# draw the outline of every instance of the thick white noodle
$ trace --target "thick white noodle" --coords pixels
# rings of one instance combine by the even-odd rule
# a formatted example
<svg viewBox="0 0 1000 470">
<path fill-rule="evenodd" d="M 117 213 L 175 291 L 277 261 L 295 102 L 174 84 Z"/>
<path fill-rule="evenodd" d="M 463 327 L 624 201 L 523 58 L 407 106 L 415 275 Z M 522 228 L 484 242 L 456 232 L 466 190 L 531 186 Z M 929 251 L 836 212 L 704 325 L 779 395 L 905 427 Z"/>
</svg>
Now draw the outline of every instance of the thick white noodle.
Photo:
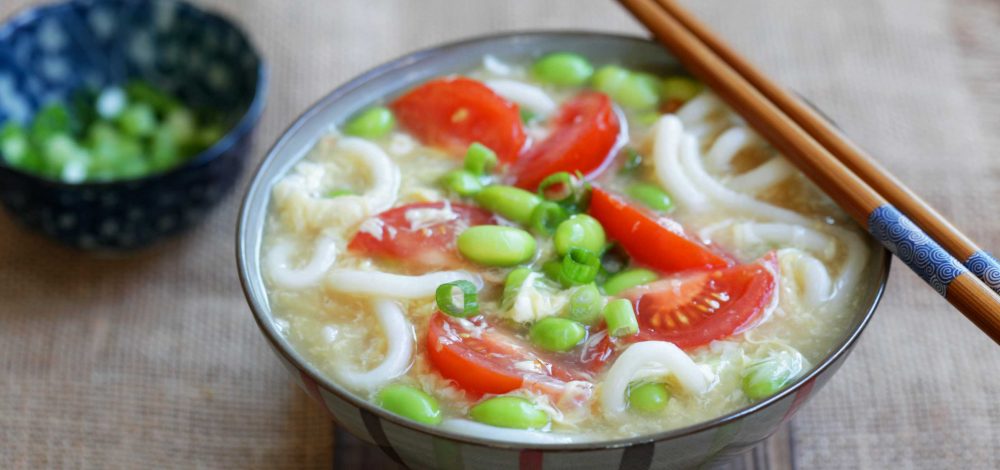
<svg viewBox="0 0 1000 470">
<path fill-rule="evenodd" d="M 335 373 L 339 380 L 351 388 L 362 390 L 373 390 L 404 374 L 410 366 L 415 339 L 415 334 L 412 326 L 407 320 L 400 306 L 395 302 L 382 299 L 376 299 L 370 302 L 375 311 L 386 339 L 387 349 L 383 361 L 373 369 L 363 372 L 356 371 L 350 366 L 343 362 L 338 362 L 335 368 Z"/>
<path fill-rule="evenodd" d="M 617 358 L 609 370 L 601 387 L 600 394 L 600 406 L 606 416 L 621 415 L 627 408 L 627 399 L 626 394 L 629 384 L 635 381 L 672 376 L 686 389 L 697 395 L 707 392 L 711 383 L 706 371 L 697 365 L 692 359 L 673 343 L 662 341 L 647 341 L 632 344 Z"/>
<path fill-rule="evenodd" d="M 376 271 L 368 271 L 349 269 L 335 269 L 330 271 L 326 278 L 326 284 L 328 288 L 340 292 L 362 296 L 381 297 L 399 299 L 416 299 L 434 296 L 437 288 L 442 284 L 459 280 L 471 281 L 480 290 L 484 284 L 480 276 L 464 271 L 442 271 L 413 276 L 394 274 Z"/>
<path fill-rule="evenodd" d="M 505 76 L 512 74 L 512 67 L 494 56 L 489 54 L 483 55 L 483 68 L 494 75 Z"/>
<path fill-rule="evenodd" d="M 718 136 L 711 146 L 706 154 L 706 162 L 711 169 L 721 171 L 728 170 L 732 160 L 738 152 L 748 145 L 753 141 L 753 135 L 748 129 L 739 126 L 735 126 L 728 129 Z"/>
<path fill-rule="evenodd" d="M 781 182 L 794 174 L 794 167 L 783 158 L 776 156 L 753 169 L 735 176 L 726 181 L 726 186 L 735 191 L 746 193 L 756 193 L 762 190 L 775 185 Z"/>
<path fill-rule="evenodd" d="M 293 243 L 286 239 L 280 239 L 271 249 L 266 258 L 269 275 L 274 283 L 281 287 L 298 289 L 308 287 L 317 284 L 336 261 L 337 251 L 335 240 L 329 236 L 325 235 L 318 238 L 315 242 L 311 260 L 303 266 L 298 268 L 292 267 L 290 259 L 295 247 Z"/>
<path fill-rule="evenodd" d="M 366 217 L 390 208 L 396 201 L 401 179 L 399 168 L 379 146 L 363 139 L 351 137 L 342 138 L 330 137 L 317 146 L 325 146 L 325 142 L 334 141 L 331 152 L 325 159 L 337 159 L 337 162 L 322 161 L 314 162 L 305 161 L 296 165 L 295 169 L 275 186 L 274 194 L 281 216 L 297 231 L 313 229 L 345 228 L 361 222 Z M 335 198 L 322 197 L 327 189 L 325 182 L 329 175 L 340 171 L 337 166 L 341 159 L 347 159 L 353 164 L 362 165 L 368 176 L 369 186 L 363 195 L 347 195 Z"/>
<path fill-rule="evenodd" d="M 486 80 L 485 84 L 496 93 L 501 96 L 528 109 L 541 117 L 549 116 L 557 107 L 556 102 L 543 90 L 536 86 L 519 81 L 503 79 L 493 79 L 491 80 Z"/>
<path fill-rule="evenodd" d="M 745 222 L 734 224 L 736 235 L 743 241 L 749 243 L 763 243 L 781 246 L 792 246 L 812 252 L 823 259 L 832 260 L 837 250 L 836 239 L 832 236 L 817 230 L 793 224 L 779 223 L 763 223 Z"/>
<path fill-rule="evenodd" d="M 694 212 L 706 208 L 708 204 L 708 198 L 691 181 L 684 173 L 680 165 L 681 144 L 683 133 L 683 125 L 677 117 L 672 115 L 666 115 L 657 122 L 654 129 L 653 154 L 656 175 L 661 184 L 673 195 L 678 204 L 686 210 Z"/>
<path fill-rule="evenodd" d="M 453 418 L 445 420 L 440 424 L 440 428 L 464 435 L 507 442 L 526 443 L 565 443 L 584 442 L 594 440 L 585 435 L 575 434 L 566 434 L 497 427 L 464 419 Z"/>
<path fill-rule="evenodd" d="M 779 264 L 784 281 L 783 286 L 801 296 L 805 304 L 811 308 L 815 308 L 828 299 L 833 295 L 834 285 L 824 264 L 813 256 L 797 248 L 786 248 L 778 251 Z"/>
<path fill-rule="evenodd" d="M 676 116 L 683 122 L 688 125 L 697 125 L 701 123 L 711 114 L 721 109 L 725 109 L 721 100 L 715 95 L 709 92 L 703 92 L 686 103 L 677 111 Z"/>
</svg>

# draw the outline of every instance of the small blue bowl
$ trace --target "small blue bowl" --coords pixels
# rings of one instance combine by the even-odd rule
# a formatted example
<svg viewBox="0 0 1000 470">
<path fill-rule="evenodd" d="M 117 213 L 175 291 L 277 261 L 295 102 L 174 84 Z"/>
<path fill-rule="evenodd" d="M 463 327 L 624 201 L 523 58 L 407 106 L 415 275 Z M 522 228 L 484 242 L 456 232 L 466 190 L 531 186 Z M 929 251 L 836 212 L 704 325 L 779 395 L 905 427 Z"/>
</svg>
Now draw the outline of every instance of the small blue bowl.
<svg viewBox="0 0 1000 470">
<path fill-rule="evenodd" d="M 0 155 L 0 201 L 17 220 L 65 244 L 87 250 L 121 251 L 142 247 L 193 225 L 231 190 L 241 173 L 254 129 L 263 109 L 267 79 L 266 66 L 247 36 L 229 20 L 181 1 L 75 0 L 25 10 L 0 26 L 0 124 L 10 120 L 29 124 L 35 111 L 50 101 L 67 101 L 76 90 L 101 88 L 135 79 L 144 80 L 174 95 L 193 108 L 213 108 L 237 124 L 214 145 L 173 170 L 136 179 L 92 183 L 70 184 L 43 178 L 6 165 Z"/>
</svg>

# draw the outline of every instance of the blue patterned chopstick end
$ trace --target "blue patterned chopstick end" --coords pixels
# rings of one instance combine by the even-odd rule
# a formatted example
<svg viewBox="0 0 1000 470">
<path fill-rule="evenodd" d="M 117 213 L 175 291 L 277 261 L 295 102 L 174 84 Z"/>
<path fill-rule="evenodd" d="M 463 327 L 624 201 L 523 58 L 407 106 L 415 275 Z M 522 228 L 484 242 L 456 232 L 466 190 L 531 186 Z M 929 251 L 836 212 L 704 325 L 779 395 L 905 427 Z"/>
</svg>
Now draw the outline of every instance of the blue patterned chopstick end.
<svg viewBox="0 0 1000 470">
<path fill-rule="evenodd" d="M 984 251 L 977 251 L 970 256 L 965 262 L 965 266 L 975 275 L 987 284 L 991 288 L 998 293 L 1000 293 L 1000 263 L 995 257 Z"/>
<path fill-rule="evenodd" d="M 966 270 L 959 262 L 904 215 L 892 206 L 887 204 L 874 209 L 868 216 L 868 231 L 878 240 L 940 294 L 946 297 L 948 285 L 961 274 Z"/>
</svg>

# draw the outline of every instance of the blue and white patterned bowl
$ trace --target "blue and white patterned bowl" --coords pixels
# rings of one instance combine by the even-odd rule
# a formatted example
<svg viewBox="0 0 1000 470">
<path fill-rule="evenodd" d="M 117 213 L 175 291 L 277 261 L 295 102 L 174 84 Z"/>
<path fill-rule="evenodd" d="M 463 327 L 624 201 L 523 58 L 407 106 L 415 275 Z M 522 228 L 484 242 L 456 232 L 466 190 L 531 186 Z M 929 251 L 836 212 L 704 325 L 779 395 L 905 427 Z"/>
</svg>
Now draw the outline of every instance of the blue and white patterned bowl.
<svg viewBox="0 0 1000 470">
<path fill-rule="evenodd" d="M 830 353 L 806 375 L 776 395 L 723 416 L 688 427 L 629 439 L 573 444 L 515 444 L 477 436 L 461 435 L 408 420 L 372 405 L 331 380 L 301 356 L 275 326 L 263 280 L 260 251 L 272 187 L 330 127 L 385 96 L 391 96 L 432 77 L 476 69 L 486 53 L 511 62 L 529 60 L 547 52 L 562 51 L 577 52 L 599 62 L 619 62 L 629 66 L 668 70 L 679 68 L 678 63 L 657 44 L 645 39 L 588 32 L 540 32 L 511 34 L 474 39 L 416 52 L 375 68 L 337 88 L 306 111 L 276 143 L 257 170 L 241 209 L 237 238 L 238 268 L 244 291 L 257 323 L 280 359 L 302 387 L 327 410 L 341 426 L 368 443 L 376 444 L 389 456 L 411 468 L 441 468 L 460 469 L 499 468 L 521 469 L 700 468 L 742 452 L 774 433 L 787 420 L 832 376 L 848 355 L 877 306 L 887 280 L 890 256 L 880 248 L 870 260 L 858 305 L 849 319 L 849 327 Z"/>
<path fill-rule="evenodd" d="M 254 128 L 263 109 L 267 79 L 265 64 L 246 35 L 234 24 L 220 16 L 180 1 L 74 0 L 25 10 L 0 26 L 0 123 L 12 120 L 27 123 L 38 108 L 53 101 L 66 101 L 77 89 L 97 89 L 135 79 L 144 80 L 175 95 L 191 107 L 215 109 L 236 124 L 220 141 L 178 168 L 139 179 L 97 183 L 70 184 L 49 180 L 7 166 L 0 157 L 0 202 L 21 222 L 66 244 L 88 250 L 120 251 L 141 247 L 195 224 L 233 187 L 241 172 Z"/>
</svg>

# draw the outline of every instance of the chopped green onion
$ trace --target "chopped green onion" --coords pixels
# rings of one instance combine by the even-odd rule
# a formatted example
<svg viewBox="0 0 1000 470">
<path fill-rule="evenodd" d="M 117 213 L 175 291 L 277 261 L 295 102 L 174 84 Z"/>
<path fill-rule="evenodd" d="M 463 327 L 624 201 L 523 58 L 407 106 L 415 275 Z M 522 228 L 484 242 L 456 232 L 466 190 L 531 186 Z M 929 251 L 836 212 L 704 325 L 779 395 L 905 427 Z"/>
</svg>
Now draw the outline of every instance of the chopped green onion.
<svg viewBox="0 0 1000 470">
<path fill-rule="evenodd" d="M 446 283 L 439 286 L 436 291 L 436 302 L 439 309 L 446 314 L 453 317 L 466 318 L 475 315 L 479 310 L 476 290 L 476 286 L 472 282 L 464 280 L 458 280 L 452 282 Z M 462 296 L 462 306 L 456 305 L 454 291 L 457 287 Z"/>
<path fill-rule="evenodd" d="M 537 115 L 529 109 L 522 107 L 519 111 L 520 116 L 522 123 L 527 124 L 532 122 L 537 119 Z"/>
<path fill-rule="evenodd" d="M 475 175 L 480 176 L 484 175 L 491 171 L 498 163 L 497 156 L 493 150 L 478 142 L 474 142 L 468 147 L 465 158 L 464 165 L 466 170 Z"/>
<path fill-rule="evenodd" d="M 567 308 L 567 317 L 578 322 L 589 325 L 596 325 L 601 319 L 601 315 L 604 304 L 604 298 L 595 285 L 591 283 L 576 288 L 570 296 Z"/>
<path fill-rule="evenodd" d="M 333 189 L 325 193 L 324 196 L 331 199 L 341 196 L 350 195 L 355 195 L 355 192 L 349 189 L 337 188 L 338 189 Z"/>
<path fill-rule="evenodd" d="M 455 170 L 448 173 L 443 177 L 441 182 L 444 187 L 450 191 L 455 193 L 463 197 L 468 197 L 477 194 L 482 188 L 482 184 L 477 176 L 465 170 Z"/>
<path fill-rule="evenodd" d="M 505 281 L 500 304 L 502 310 L 506 311 L 513 307 L 513 304 L 522 287 L 527 279 L 532 273 L 531 269 L 524 267 L 518 267 L 509 273 Z"/>
<path fill-rule="evenodd" d="M 569 215 L 566 210 L 557 204 L 549 201 L 545 201 L 538 204 L 532 212 L 531 217 L 531 226 L 537 233 L 545 235 L 552 235 L 560 224 L 567 219 Z"/>
<path fill-rule="evenodd" d="M 571 201 L 574 195 L 574 178 L 569 172 L 559 172 L 550 175 L 543 179 L 539 185 L 537 192 L 543 199 L 558 203 L 565 203 Z"/>
<path fill-rule="evenodd" d="M 563 257 L 560 280 L 572 285 L 580 285 L 589 283 L 594 281 L 600 269 L 600 259 L 591 251 L 581 248 L 573 248 Z"/>
<path fill-rule="evenodd" d="M 126 107 L 126 109 L 118 116 L 117 120 L 123 132 L 130 136 L 137 137 L 144 137 L 152 135 L 155 131 L 157 127 L 157 121 L 153 107 L 144 103 L 133 103 Z"/>
<path fill-rule="evenodd" d="M 627 299 L 616 299 L 609 302 L 604 309 L 604 316 L 607 326 L 607 330 L 611 336 L 616 337 L 628 336 L 638 332 L 638 325 L 632 305 Z"/>
<path fill-rule="evenodd" d="M 656 185 L 643 183 L 638 183 L 631 186 L 626 190 L 626 194 L 630 197 L 640 202 L 651 209 L 662 212 L 668 212 L 672 210 L 674 206 L 673 202 L 670 196 Z"/>
<path fill-rule="evenodd" d="M 641 166 L 644 157 L 637 151 L 631 148 L 627 148 L 623 151 L 626 159 L 621 169 L 622 172 L 628 173 L 637 169 Z"/>
</svg>

